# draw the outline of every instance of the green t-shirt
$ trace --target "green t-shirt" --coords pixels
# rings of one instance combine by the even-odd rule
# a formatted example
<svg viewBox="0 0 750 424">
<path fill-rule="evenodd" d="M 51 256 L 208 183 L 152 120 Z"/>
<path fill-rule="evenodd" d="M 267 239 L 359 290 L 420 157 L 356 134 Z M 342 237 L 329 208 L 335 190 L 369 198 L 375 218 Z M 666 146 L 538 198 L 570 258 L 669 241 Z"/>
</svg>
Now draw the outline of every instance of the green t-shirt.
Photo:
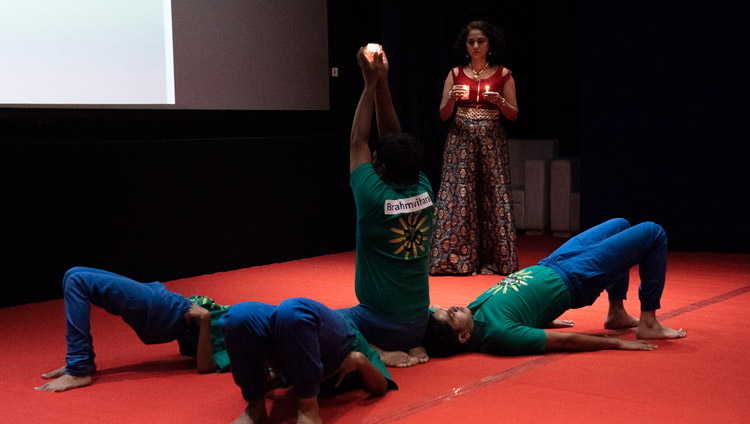
<svg viewBox="0 0 750 424">
<path fill-rule="evenodd" d="M 545 352 L 546 340 L 543 327 L 571 307 L 570 295 L 565 284 L 558 274 L 551 269 L 543 266 L 532 266 L 511 274 L 486 291 L 467 307 L 474 313 L 474 332 L 472 336 L 472 350 L 499 355 L 512 355 L 539 354 Z"/>
<path fill-rule="evenodd" d="M 433 192 L 425 175 L 421 173 L 418 184 L 401 186 L 385 183 L 376 173 L 371 163 L 361 164 L 351 175 L 350 180 L 357 211 L 356 258 L 355 291 L 359 302 L 396 320 L 410 322 L 424 317 L 429 306 L 428 258 L 433 227 Z"/>
<path fill-rule="evenodd" d="M 230 306 L 217 304 L 216 302 L 205 296 L 195 295 L 188 298 L 189 302 L 202 307 L 210 311 L 211 315 L 211 322 L 210 326 L 211 332 L 211 341 L 214 360 L 218 368 L 217 372 L 225 372 L 229 370 L 230 360 L 226 350 L 224 334 L 222 328 L 218 322 L 220 317 L 224 315 L 229 310 Z"/>
</svg>

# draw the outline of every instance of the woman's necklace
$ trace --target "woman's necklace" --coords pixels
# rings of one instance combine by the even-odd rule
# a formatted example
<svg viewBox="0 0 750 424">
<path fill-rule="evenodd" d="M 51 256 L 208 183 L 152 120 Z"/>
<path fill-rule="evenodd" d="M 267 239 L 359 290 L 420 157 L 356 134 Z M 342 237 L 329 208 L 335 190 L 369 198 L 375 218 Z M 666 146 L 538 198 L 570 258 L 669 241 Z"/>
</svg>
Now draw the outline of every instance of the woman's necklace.
<svg viewBox="0 0 750 424">
<path fill-rule="evenodd" d="M 479 82 L 480 78 L 480 74 L 487 68 L 488 64 L 488 62 L 485 63 L 485 66 L 478 72 L 473 69 L 472 65 L 470 61 L 469 66 L 471 71 L 473 72 L 474 76 L 473 78 L 475 82 Z"/>
</svg>

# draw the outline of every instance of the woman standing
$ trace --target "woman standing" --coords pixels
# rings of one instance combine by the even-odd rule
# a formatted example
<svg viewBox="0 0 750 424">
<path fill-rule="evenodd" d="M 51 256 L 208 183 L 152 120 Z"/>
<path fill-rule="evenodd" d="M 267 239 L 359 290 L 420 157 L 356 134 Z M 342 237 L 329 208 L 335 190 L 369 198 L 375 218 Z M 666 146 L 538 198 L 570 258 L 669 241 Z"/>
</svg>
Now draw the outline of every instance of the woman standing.
<svg viewBox="0 0 750 424">
<path fill-rule="evenodd" d="M 466 58 L 465 64 L 451 69 L 445 81 L 440 110 L 441 119 L 446 121 L 453 116 L 445 146 L 441 181 L 435 209 L 435 225 L 431 249 L 430 273 L 434 275 L 481 274 L 497 273 L 506 275 L 518 270 L 518 260 L 515 246 L 516 236 L 513 214 L 508 153 L 506 138 L 500 114 L 512 121 L 516 119 L 518 111 L 514 81 L 510 70 L 499 64 L 504 43 L 502 32 L 495 26 L 483 21 L 475 21 L 468 24 L 459 34 L 456 47 Z"/>
</svg>

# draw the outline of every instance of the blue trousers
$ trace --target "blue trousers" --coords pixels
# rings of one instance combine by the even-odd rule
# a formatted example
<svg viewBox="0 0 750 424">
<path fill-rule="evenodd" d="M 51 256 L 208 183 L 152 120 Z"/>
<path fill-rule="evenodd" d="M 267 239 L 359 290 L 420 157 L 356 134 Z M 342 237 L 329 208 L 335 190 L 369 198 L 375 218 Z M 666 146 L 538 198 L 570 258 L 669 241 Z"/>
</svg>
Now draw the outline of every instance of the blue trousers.
<svg viewBox="0 0 750 424">
<path fill-rule="evenodd" d="M 283 301 L 277 306 L 256 302 L 245 302 L 234 305 L 219 321 L 224 330 L 227 351 L 230 358 L 232 374 L 236 384 L 241 388 L 243 398 L 249 401 L 262 397 L 265 393 L 266 366 L 272 365 L 275 371 L 282 373 L 294 387 L 300 398 L 316 397 L 320 391 L 320 383 L 337 371 L 341 363 L 353 348 L 355 333 L 343 316 L 320 303 L 306 298 L 292 298 Z"/>
<path fill-rule="evenodd" d="M 645 222 L 632 227 L 625 219 L 617 218 L 608 221 L 584 232 L 569 240 L 539 264 L 553 269 L 562 277 L 570 292 L 573 308 L 591 305 L 603 291 L 607 289 L 610 300 L 625 300 L 629 284 L 629 269 L 638 264 L 640 277 L 639 296 L 642 311 L 652 311 L 660 308 L 660 301 L 665 281 L 667 258 L 667 237 L 661 226 L 652 222 Z"/>
<path fill-rule="evenodd" d="M 392 350 L 405 351 L 419 345 L 426 331 L 430 313 L 425 314 L 424 318 L 413 322 L 403 322 L 395 320 L 377 311 L 361 304 L 351 307 L 338 310 L 354 322 L 362 334 L 368 342 L 384 350 Z"/>
<path fill-rule="evenodd" d="M 187 326 L 184 316 L 191 306 L 188 300 L 182 295 L 168 291 L 165 286 L 157 282 L 144 284 L 111 272 L 91 268 L 75 267 L 67 271 L 63 278 L 63 294 L 66 313 L 66 340 L 67 344 L 66 373 L 75 376 L 89 375 L 94 368 L 94 354 L 92 338 L 90 332 L 90 304 L 96 305 L 110 313 L 122 317 L 144 343 L 149 344 L 170 342 L 184 334 Z"/>
</svg>

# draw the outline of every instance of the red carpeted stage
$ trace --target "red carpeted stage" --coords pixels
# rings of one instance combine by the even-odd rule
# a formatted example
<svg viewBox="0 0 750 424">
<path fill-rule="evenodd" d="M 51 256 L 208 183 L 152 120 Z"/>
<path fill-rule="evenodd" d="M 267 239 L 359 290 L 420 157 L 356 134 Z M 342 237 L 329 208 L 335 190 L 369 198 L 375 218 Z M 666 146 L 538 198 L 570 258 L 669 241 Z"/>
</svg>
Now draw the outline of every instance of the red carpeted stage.
<svg viewBox="0 0 750 424">
<path fill-rule="evenodd" d="M 659 317 L 666 325 L 687 330 L 687 339 L 655 342 L 660 347 L 654 352 L 605 351 L 521 357 L 497 357 L 475 354 L 439 359 L 408 369 L 389 369 L 400 388 L 380 398 L 369 398 L 360 390 L 321 400 L 321 416 L 326 423 L 417 423 L 442 422 L 487 423 L 505 422 L 604 423 L 671 423 L 747 422 L 750 409 L 748 350 L 750 346 L 750 255 L 670 252 L 667 281 Z M 92 331 L 99 369 L 91 386 L 62 393 L 37 392 L 33 388 L 44 382 L 40 374 L 65 364 L 65 325 L 62 299 L 48 302 L 0 309 L 3 335 L 0 356 L 5 372 L 0 382 L 2 423 L 228 423 L 240 413 L 245 405 L 230 373 L 197 375 L 193 360 L 179 356 L 176 343 L 144 346 L 125 323 L 95 307 L 92 312 Z M 335 308 L 354 305 L 354 252 L 343 253 L 166 282 L 169 289 L 188 295 L 205 294 L 226 305 L 251 300 L 275 303 L 289 296 L 311 297 Z M 501 277 L 497 276 L 431 277 L 431 301 L 439 305 L 467 304 Z M 602 327 L 607 305 L 604 295 L 591 307 L 567 312 L 562 318 L 576 321 L 574 331 L 606 334 Z M 521 266 L 531 266 L 560 244 L 560 238 L 521 236 L 520 241 Z M 269 423 L 294 422 L 296 415 L 295 399 L 287 390 L 277 390 L 268 396 Z M 627 309 L 637 317 L 637 269 L 633 269 Z M 617 337 L 634 338 L 633 331 L 608 332 Z"/>
</svg>

